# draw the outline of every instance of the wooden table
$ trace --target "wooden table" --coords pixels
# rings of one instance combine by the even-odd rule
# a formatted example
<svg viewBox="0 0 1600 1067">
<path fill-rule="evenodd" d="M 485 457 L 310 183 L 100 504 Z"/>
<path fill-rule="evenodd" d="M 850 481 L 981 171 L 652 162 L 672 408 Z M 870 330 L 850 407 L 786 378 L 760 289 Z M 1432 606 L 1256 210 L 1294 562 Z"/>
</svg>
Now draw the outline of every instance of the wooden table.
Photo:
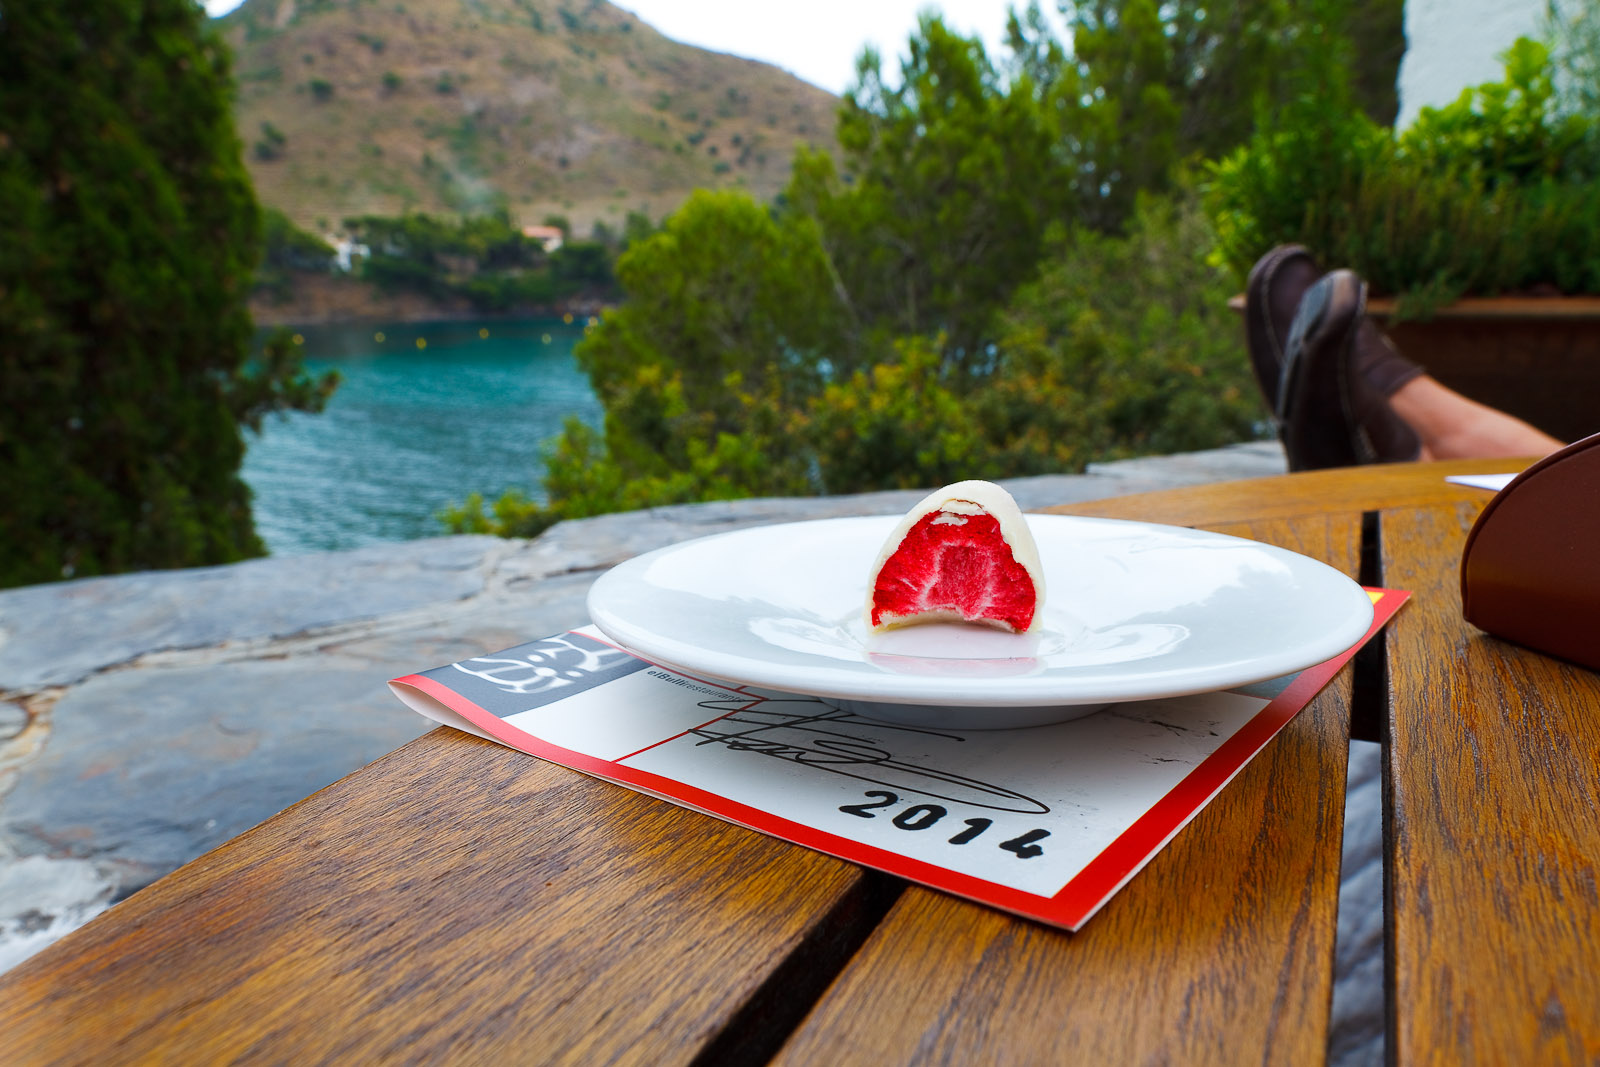
<svg viewBox="0 0 1600 1067">
<path fill-rule="evenodd" d="M 1077 936 L 1030 923 L 746 831 L 451 731 L 430 733 L 161 880 L 0 979 L 0 1059 L 7 1063 L 419 1062 L 633 1064 L 1314 1063 L 1324 1056 L 1330 1000 L 1349 724 L 1384 741 L 1390 1054 L 1398 1063 L 1591 1063 L 1600 1057 L 1600 676 L 1486 637 L 1460 620 L 1457 567 L 1464 536 L 1488 494 L 1446 485 L 1444 472 L 1520 468 L 1471 462 L 1319 472 L 1101 501 L 1070 511 L 1202 526 L 1276 543 L 1325 560 L 1366 582 L 1413 590 L 1414 600 L 1370 647 Z"/>
</svg>

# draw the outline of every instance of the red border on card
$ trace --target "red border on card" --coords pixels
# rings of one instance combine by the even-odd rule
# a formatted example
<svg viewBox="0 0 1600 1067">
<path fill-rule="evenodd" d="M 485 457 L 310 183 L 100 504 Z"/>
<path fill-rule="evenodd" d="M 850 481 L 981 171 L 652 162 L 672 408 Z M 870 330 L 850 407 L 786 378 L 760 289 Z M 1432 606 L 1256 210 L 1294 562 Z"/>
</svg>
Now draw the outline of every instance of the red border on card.
<svg viewBox="0 0 1600 1067">
<path fill-rule="evenodd" d="M 1031 894 L 797 823 L 677 780 L 557 746 L 518 729 L 437 681 L 416 674 L 395 679 L 391 684 L 408 687 L 461 715 L 477 728 L 509 746 L 554 763 L 676 802 L 741 825 L 912 881 L 1075 931 L 1192 819 L 1283 728 L 1393 616 L 1410 596 L 1406 591 L 1368 589 L 1374 600 L 1374 619 L 1366 634 L 1342 654 L 1300 672 L 1289 686 L 1159 800 L 1052 897 Z"/>
</svg>

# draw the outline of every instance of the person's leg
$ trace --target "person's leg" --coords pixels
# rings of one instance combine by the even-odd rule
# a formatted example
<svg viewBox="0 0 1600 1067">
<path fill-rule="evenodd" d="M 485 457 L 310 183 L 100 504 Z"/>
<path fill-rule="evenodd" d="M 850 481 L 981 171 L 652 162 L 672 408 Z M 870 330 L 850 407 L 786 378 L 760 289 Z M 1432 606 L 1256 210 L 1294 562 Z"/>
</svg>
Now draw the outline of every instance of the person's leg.
<svg viewBox="0 0 1600 1067">
<path fill-rule="evenodd" d="M 1426 374 L 1408 380 L 1388 396 L 1388 404 L 1395 414 L 1416 431 L 1422 442 L 1422 459 L 1480 459 L 1543 456 L 1563 447 L 1563 443 L 1515 417 L 1462 396 Z"/>
<path fill-rule="evenodd" d="M 1291 245 L 1273 249 L 1254 266 L 1246 287 L 1246 342 L 1255 375 L 1287 448 L 1292 469 L 1377 461 L 1510 458 L 1545 455 L 1562 447 L 1562 443 L 1519 419 L 1469 399 L 1427 376 L 1421 367 L 1405 358 L 1377 324 L 1364 316 L 1364 284 L 1353 276 L 1338 285 L 1342 301 L 1321 299 L 1301 327 L 1297 348 L 1309 372 L 1297 397 L 1285 395 L 1280 378 L 1305 295 L 1327 279 L 1305 248 Z M 1351 315 L 1352 281 L 1360 286 L 1359 306 Z M 1297 427 L 1282 424 L 1292 406 Z"/>
</svg>

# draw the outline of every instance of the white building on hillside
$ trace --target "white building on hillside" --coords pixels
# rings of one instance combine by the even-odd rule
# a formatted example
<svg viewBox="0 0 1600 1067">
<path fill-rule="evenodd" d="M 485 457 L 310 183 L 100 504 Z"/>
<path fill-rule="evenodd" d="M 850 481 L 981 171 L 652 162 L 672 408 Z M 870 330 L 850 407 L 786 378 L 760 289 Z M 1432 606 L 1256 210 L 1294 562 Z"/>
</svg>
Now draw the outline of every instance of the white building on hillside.
<svg viewBox="0 0 1600 1067">
<path fill-rule="evenodd" d="M 553 226 L 537 225 L 522 226 L 522 235 L 527 238 L 539 241 L 546 253 L 552 253 L 561 248 L 564 240 L 564 235 L 561 229 Z"/>
</svg>

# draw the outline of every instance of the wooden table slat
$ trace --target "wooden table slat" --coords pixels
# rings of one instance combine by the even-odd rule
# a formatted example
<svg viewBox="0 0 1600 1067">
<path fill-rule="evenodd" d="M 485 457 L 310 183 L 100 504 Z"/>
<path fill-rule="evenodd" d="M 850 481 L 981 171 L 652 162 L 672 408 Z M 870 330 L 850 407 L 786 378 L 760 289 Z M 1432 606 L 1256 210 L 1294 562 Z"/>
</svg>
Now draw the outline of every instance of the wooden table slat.
<svg viewBox="0 0 1600 1067">
<path fill-rule="evenodd" d="M 746 1004 L 795 952 L 810 951 L 812 967 L 838 967 L 818 955 L 852 950 L 877 920 L 863 872 L 851 865 L 586 777 L 455 731 L 438 730 L 422 737 L 156 883 L 0 978 L 0 1058 L 6 1063 L 266 1061 L 301 1064 L 391 1061 L 686 1064 L 725 1033 Z"/>
<path fill-rule="evenodd" d="M 1412 507 L 1488 500 L 1486 491 L 1445 482 L 1446 475 L 1518 472 L 1535 462 L 1532 458 L 1419 464 L 1409 463 L 1332 469 L 1143 493 L 1050 508 L 1043 512 L 1141 520 L 1191 526 L 1290 518 L 1304 515 L 1354 514 L 1386 507 Z"/>
<path fill-rule="evenodd" d="M 1341 853 L 1351 671 L 1349 667 L 1076 935 L 1005 917 L 987 908 L 918 888 L 908 890 L 774 1062 L 786 1065 L 826 1063 L 1172 1063 L 1319 1062 L 1326 1052 Z M 1303 552 L 1354 574 L 1359 561 L 1360 515 L 1219 528 Z"/>
<path fill-rule="evenodd" d="M 1385 511 L 1381 517 L 1385 583 L 1412 589 L 1415 599 L 1386 633 L 1392 687 L 1386 786 L 1393 1033 L 1391 1053 L 1398 1063 L 1592 1063 L 1600 1061 L 1600 675 L 1486 636 L 1462 620 L 1457 567 L 1439 563 L 1456 560 L 1479 508 L 1468 503 L 1454 508 Z"/>
</svg>

